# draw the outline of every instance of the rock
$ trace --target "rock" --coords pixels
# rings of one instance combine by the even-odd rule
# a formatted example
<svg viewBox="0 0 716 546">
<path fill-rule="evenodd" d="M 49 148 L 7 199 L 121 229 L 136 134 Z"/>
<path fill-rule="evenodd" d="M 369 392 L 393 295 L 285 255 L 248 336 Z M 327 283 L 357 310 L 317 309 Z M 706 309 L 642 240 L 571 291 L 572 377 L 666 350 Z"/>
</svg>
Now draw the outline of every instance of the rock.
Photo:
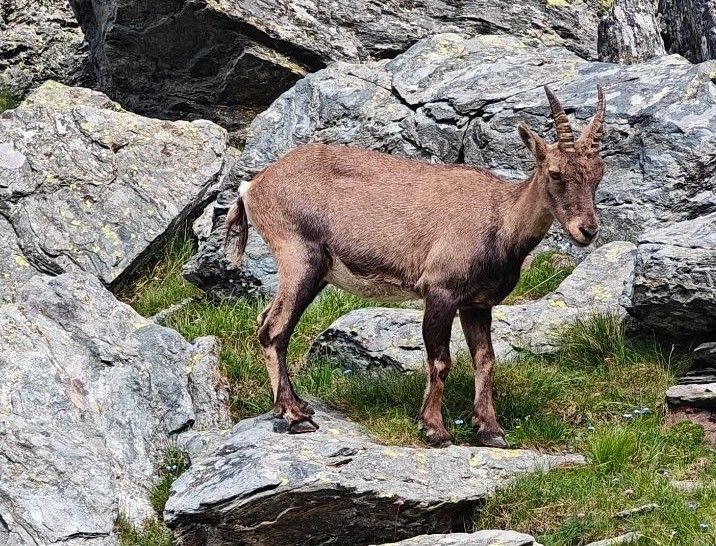
<svg viewBox="0 0 716 546">
<path fill-rule="evenodd" d="M 137 524 L 154 514 L 148 499 L 148 487 L 157 479 L 156 469 L 172 436 L 192 426 L 217 427 L 228 426 L 227 392 L 216 374 L 218 347 L 214 338 L 201 338 L 190 344 L 174 331 L 148 321 L 114 298 L 97 279 L 84 273 L 66 273 L 56 277 L 34 276 L 19 291 L 14 304 L 0 305 L 0 469 L 0 544 L 33 544 L 106 545 L 118 543 L 113 528 L 120 512 Z"/>
<path fill-rule="evenodd" d="M 599 22 L 598 39 L 599 60 L 607 62 L 633 64 L 645 61 L 658 56 L 666 54 L 656 17 L 656 11 L 655 0 L 614 0 L 608 14 Z"/>
<path fill-rule="evenodd" d="M 627 519 L 635 516 L 654 511 L 656 509 L 660 508 L 658 504 L 653 503 L 649 503 L 644 505 L 637 507 L 620 511 L 615 514 L 615 518 L 623 519 Z"/>
<path fill-rule="evenodd" d="M 84 44 L 84 36 L 67 0 L 13 0 L 0 3 L 0 90 L 21 97 L 44 81 L 52 79 L 71 85 L 91 85 L 92 77 L 88 53 Z"/>
<path fill-rule="evenodd" d="M 627 315 L 622 305 L 629 299 L 633 276 L 635 245 L 625 242 L 613 242 L 601 247 L 588 256 L 554 292 L 537 301 L 515 305 L 498 305 L 493 310 L 493 344 L 497 359 L 506 360 L 516 356 L 519 352 L 549 353 L 557 349 L 555 334 L 580 319 L 584 319 L 593 313 L 614 313 L 621 316 Z M 320 334 L 309 350 L 308 358 L 312 361 L 326 355 L 355 370 L 372 372 L 378 370 L 412 371 L 423 369 L 425 360 L 422 336 L 422 312 L 418 310 L 386 308 L 363 308 L 349 313 L 340 318 Z M 466 353 L 468 349 L 458 319 L 453 324 L 451 340 L 453 351 Z"/>
<path fill-rule="evenodd" d="M 638 533 L 634 532 L 630 532 L 615 537 L 594 542 L 588 544 L 585 546 L 614 546 L 626 544 L 632 544 L 637 542 L 642 535 Z"/>
<path fill-rule="evenodd" d="M 422 535 L 401 541 L 382 545 L 385 546 L 540 546 L 532 536 L 512 531 L 498 530 L 481 530 L 473 533 L 453 533 L 442 535 L 431 534 L 427 535 Z"/>
<path fill-rule="evenodd" d="M 439 32 L 502 33 L 523 36 L 534 43 L 561 44 L 587 58 L 596 58 L 596 32 L 600 8 L 599 0 L 572 2 L 529 0 L 482 3 L 423 0 L 407 3 L 397 0 L 360 0 L 349 3 L 329 5 L 313 0 L 300 3 L 284 0 L 235 2 L 221 1 L 190 2 L 186 0 L 161 3 L 151 8 L 131 0 L 72 0 L 89 43 L 99 87 L 130 110 L 159 117 L 196 119 L 204 116 L 232 130 L 240 129 L 305 74 L 322 68 L 332 61 L 365 61 L 393 57 L 420 39 Z"/>
<path fill-rule="evenodd" d="M 240 421 L 228 435 L 209 442 L 202 457 L 194 456 L 192 466 L 175 482 L 164 514 L 165 520 L 185 546 L 210 545 L 266 544 L 305 545 L 308 528 L 311 544 L 381 544 L 387 537 L 396 540 L 427 532 L 446 532 L 457 526 L 469 525 L 471 515 L 497 486 L 505 484 L 517 474 L 539 468 L 546 469 L 563 464 L 581 463 L 581 457 L 547 455 L 529 451 L 455 446 L 440 450 L 424 448 L 388 447 L 372 442 L 360 427 L 339 414 L 312 401 L 320 427 L 316 433 L 299 435 L 273 433 L 273 419 L 266 415 Z"/>
<path fill-rule="evenodd" d="M 521 119 L 543 134 L 552 132 L 549 110 L 541 85 L 550 83 L 579 127 L 594 114 L 596 83 L 601 83 L 607 92 L 607 131 L 603 148 L 607 171 L 596 196 L 603 225 L 596 245 L 615 240 L 636 240 L 640 232 L 716 211 L 716 135 L 716 88 L 709 78 L 716 69 L 716 62 L 694 66 L 677 56 L 666 56 L 631 66 L 587 62 L 562 47 L 533 47 L 514 37 L 489 35 L 467 40 L 451 33 L 424 39 L 393 60 L 356 65 L 339 62 L 298 82 L 252 122 L 242 156 L 217 201 L 213 234 L 201 247 L 188 276 L 207 292 L 235 293 L 254 263 L 248 258 L 242 268 L 229 267 L 223 251 L 223 215 L 236 194 L 238 185 L 294 147 L 312 141 L 355 145 L 428 161 L 483 164 L 512 179 L 522 176 L 532 168 L 532 158 L 517 135 L 516 126 Z M 557 226 L 546 240 L 546 246 L 582 258 L 586 251 L 573 247 Z M 253 252 L 261 257 L 259 270 L 270 270 L 268 253 Z"/>
<path fill-rule="evenodd" d="M 684 406 L 707 409 L 716 409 L 716 341 L 699 345 L 694 351 L 694 361 L 687 373 L 679 379 L 678 384 L 668 389 L 666 395 L 668 403 L 673 407 Z"/>
<path fill-rule="evenodd" d="M 124 111 L 103 94 L 82 88 L 70 88 L 54 82 L 46 82 L 17 108 L 0 116 L 0 212 L 3 244 L 0 253 L 0 302 L 10 300 L 17 282 L 36 272 L 55 274 L 72 270 L 84 270 L 96 276 L 113 289 L 121 287 L 138 269 L 152 259 L 178 227 L 198 214 L 215 193 L 230 167 L 226 131 L 208 121 L 170 122 L 144 118 Z"/>
<path fill-rule="evenodd" d="M 678 223 L 668 227 L 647 232 L 639 238 L 633 300 L 629 312 L 637 318 L 643 328 L 652 328 L 668 336 L 701 336 L 716 335 L 716 279 L 713 274 L 716 269 L 716 212 L 695 219 Z"/>
<path fill-rule="evenodd" d="M 711 59 L 716 59 L 716 0 L 659 0 L 658 9 L 662 26 L 662 31 L 667 51 L 680 54 L 695 63 Z"/>
</svg>

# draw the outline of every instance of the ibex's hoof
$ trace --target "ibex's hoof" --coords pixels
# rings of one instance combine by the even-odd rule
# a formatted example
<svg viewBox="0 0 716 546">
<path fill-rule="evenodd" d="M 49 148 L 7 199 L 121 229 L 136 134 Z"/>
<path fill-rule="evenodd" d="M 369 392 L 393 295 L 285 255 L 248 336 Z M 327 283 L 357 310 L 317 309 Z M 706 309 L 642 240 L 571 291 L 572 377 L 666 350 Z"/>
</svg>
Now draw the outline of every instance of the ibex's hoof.
<svg viewBox="0 0 716 546">
<path fill-rule="evenodd" d="M 288 428 L 288 432 L 291 434 L 298 434 L 309 433 L 317 431 L 319 427 L 312 419 L 307 419 L 291 424 Z"/>
<path fill-rule="evenodd" d="M 427 443 L 433 447 L 440 448 L 448 447 L 452 445 L 452 437 L 448 431 L 443 428 L 442 430 L 428 426 L 421 422 L 420 422 L 418 427 L 422 430 Z"/>
<path fill-rule="evenodd" d="M 502 448 L 508 448 L 509 446 L 505 439 L 504 435 L 502 433 L 484 430 L 485 431 L 477 431 L 477 441 L 479 445 L 487 447 Z"/>
</svg>

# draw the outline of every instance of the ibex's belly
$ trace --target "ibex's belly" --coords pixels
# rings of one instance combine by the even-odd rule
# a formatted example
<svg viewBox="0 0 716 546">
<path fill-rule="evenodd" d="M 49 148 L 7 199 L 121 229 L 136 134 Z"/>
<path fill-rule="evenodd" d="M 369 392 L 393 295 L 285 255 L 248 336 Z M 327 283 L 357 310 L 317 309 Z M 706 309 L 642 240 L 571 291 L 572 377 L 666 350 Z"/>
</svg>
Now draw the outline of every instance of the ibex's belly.
<svg viewBox="0 0 716 546">
<path fill-rule="evenodd" d="M 386 302 L 399 302 L 420 299 L 419 295 L 414 291 L 401 285 L 396 281 L 378 275 L 370 276 L 359 276 L 350 271 L 343 262 L 334 257 L 332 261 L 332 266 L 324 280 L 350 293 L 360 296 Z"/>
</svg>

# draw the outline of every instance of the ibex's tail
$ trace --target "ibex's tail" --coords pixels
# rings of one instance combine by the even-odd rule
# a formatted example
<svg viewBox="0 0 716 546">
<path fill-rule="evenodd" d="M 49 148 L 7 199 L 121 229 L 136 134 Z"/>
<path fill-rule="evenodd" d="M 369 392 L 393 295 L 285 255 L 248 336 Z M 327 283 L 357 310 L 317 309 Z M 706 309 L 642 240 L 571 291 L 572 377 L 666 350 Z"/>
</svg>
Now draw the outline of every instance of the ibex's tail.
<svg viewBox="0 0 716 546">
<path fill-rule="evenodd" d="M 225 220 L 225 251 L 227 255 L 233 262 L 238 264 L 246 248 L 248 236 L 248 220 L 242 197 L 238 197 L 236 201 L 230 208 Z"/>
</svg>

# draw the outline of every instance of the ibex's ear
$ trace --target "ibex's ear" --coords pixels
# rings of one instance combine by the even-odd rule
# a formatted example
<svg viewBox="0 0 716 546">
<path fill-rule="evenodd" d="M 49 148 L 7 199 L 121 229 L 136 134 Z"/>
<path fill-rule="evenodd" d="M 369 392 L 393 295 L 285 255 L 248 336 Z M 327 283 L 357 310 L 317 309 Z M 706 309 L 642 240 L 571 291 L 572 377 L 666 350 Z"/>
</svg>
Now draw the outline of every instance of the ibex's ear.
<svg viewBox="0 0 716 546">
<path fill-rule="evenodd" d="M 541 161 L 545 159 L 547 154 L 547 146 L 544 140 L 540 136 L 535 133 L 521 121 L 518 125 L 518 132 L 522 140 L 538 161 Z"/>
</svg>

